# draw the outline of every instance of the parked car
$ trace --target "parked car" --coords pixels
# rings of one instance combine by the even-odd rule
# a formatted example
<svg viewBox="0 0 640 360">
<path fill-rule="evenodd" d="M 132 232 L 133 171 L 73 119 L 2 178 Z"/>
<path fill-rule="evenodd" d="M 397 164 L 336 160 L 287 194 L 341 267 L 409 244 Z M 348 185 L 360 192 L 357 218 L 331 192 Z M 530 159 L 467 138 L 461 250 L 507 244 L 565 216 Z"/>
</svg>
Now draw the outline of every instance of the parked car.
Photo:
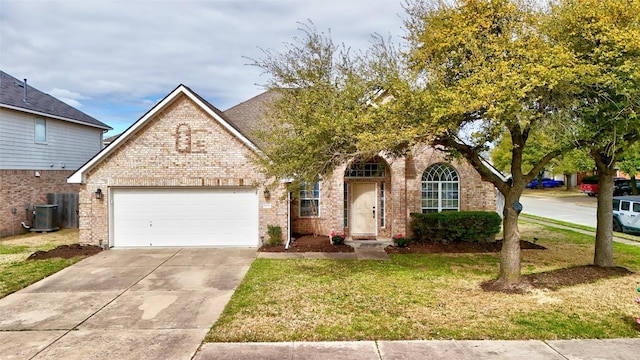
<svg viewBox="0 0 640 360">
<path fill-rule="evenodd" d="M 588 176 L 590 177 L 585 177 L 582 181 L 580 186 L 581 192 L 586 194 L 589 196 L 596 196 L 599 188 L 597 176 Z M 622 195 L 621 191 L 616 192 L 617 187 L 621 186 L 623 190 L 625 182 L 628 183 L 630 189 L 630 184 L 629 179 L 624 178 L 620 177 L 616 177 L 614 180 L 614 195 Z M 631 193 L 630 190 L 627 195 Z"/>
<path fill-rule="evenodd" d="M 631 180 L 620 180 L 618 181 L 614 181 L 614 196 L 624 196 L 631 195 L 632 193 Z M 636 188 L 640 189 L 640 180 L 636 180 Z"/>
<path fill-rule="evenodd" d="M 543 188 L 547 188 L 558 187 L 564 186 L 564 181 L 560 180 L 556 180 L 548 178 L 543 178 L 542 180 L 542 184 Z M 538 179 L 534 179 L 533 181 L 529 182 L 526 186 L 526 188 L 533 189 L 538 187 Z"/>
<path fill-rule="evenodd" d="M 631 233 L 640 233 L 640 196 L 617 196 L 613 198 L 613 230 L 618 232 Z"/>
</svg>

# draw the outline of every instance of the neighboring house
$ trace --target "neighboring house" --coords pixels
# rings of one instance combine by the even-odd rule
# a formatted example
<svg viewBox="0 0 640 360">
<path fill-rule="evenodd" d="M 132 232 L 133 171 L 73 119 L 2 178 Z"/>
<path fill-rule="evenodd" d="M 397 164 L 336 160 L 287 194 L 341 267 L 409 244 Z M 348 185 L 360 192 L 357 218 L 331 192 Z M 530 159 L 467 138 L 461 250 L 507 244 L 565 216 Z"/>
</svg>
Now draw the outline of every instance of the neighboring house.
<svg viewBox="0 0 640 360">
<path fill-rule="evenodd" d="M 116 134 L 103 139 L 103 147 L 107 147 L 109 145 L 118 138 L 121 134 Z"/>
<path fill-rule="evenodd" d="M 0 237 L 24 232 L 21 222 L 29 221 L 28 215 L 34 205 L 47 204 L 47 193 L 78 193 L 79 185 L 66 183 L 68 177 L 102 148 L 102 133 L 112 128 L 63 102 L 30 86 L 26 83 L 0 71 Z"/>
<path fill-rule="evenodd" d="M 496 192 L 492 185 L 482 181 L 478 173 L 466 163 L 446 161 L 443 154 L 427 146 L 415 148 L 407 158 L 391 159 L 376 157 L 362 164 L 346 164 L 336 170 L 333 176 L 317 184 L 311 184 L 298 194 L 288 194 L 287 183 L 273 183 L 265 178 L 251 159 L 263 155 L 251 131 L 259 125 L 264 103 L 272 99 L 273 93 L 266 92 L 223 112 L 217 109 L 185 86 L 180 85 L 115 140 L 69 178 L 70 183 L 81 184 L 80 203 L 80 242 L 98 245 L 120 247 L 141 246 L 260 246 L 266 238 L 269 225 L 281 226 L 283 234 L 300 233 L 315 233 L 327 235 L 333 230 L 344 231 L 353 238 L 389 238 L 398 233 L 407 233 L 411 212 L 474 210 L 496 210 Z"/>
</svg>

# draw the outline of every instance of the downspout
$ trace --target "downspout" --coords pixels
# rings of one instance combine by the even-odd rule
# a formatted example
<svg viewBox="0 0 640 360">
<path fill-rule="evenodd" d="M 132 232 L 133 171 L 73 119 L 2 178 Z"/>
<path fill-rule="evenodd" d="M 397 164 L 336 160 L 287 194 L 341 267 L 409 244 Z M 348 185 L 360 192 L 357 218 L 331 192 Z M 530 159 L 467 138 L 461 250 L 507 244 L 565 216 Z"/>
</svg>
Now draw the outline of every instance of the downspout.
<svg viewBox="0 0 640 360">
<path fill-rule="evenodd" d="M 288 250 L 291 243 L 292 238 L 291 237 L 291 218 L 290 214 L 291 200 L 291 192 L 287 190 L 287 241 L 285 246 L 285 250 Z"/>
</svg>

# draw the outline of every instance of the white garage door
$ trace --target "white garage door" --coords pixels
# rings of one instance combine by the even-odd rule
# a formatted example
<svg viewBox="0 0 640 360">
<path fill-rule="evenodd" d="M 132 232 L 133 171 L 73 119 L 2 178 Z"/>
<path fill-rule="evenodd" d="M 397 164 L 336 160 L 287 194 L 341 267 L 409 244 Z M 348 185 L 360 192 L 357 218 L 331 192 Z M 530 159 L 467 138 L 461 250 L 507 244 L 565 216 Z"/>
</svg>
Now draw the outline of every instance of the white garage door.
<svg viewBox="0 0 640 360">
<path fill-rule="evenodd" d="M 258 201 L 255 188 L 218 188 L 212 189 L 174 188 L 122 189 L 114 188 L 112 192 L 112 215 L 113 247 L 182 246 L 258 246 Z"/>
</svg>

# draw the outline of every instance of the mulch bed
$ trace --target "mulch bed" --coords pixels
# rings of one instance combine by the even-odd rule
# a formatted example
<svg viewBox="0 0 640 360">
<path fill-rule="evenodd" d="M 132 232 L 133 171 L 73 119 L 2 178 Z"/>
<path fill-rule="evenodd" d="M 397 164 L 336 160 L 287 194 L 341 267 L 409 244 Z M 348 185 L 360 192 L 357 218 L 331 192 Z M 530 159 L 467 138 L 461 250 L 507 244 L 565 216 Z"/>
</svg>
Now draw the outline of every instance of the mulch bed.
<svg viewBox="0 0 640 360">
<path fill-rule="evenodd" d="M 98 253 L 103 250 L 100 247 L 92 245 L 87 245 L 74 244 L 70 245 L 62 245 L 48 251 L 38 251 L 31 254 L 26 260 L 38 260 L 54 258 L 72 258 L 78 256 L 90 256 Z"/>
<path fill-rule="evenodd" d="M 429 253 L 476 253 L 499 252 L 502 246 L 502 241 L 500 240 L 490 243 L 480 243 L 464 242 L 444 244 L 439 242 L 427 243 L 414 243 L 404 248 L 400 248 L 393 246 L 389 246 L 384 250 L 390 254 Z M 333 245 L 327 236 L 302 235 L 295 240 L 287 251 L 284 245 L 272 246 L 263 246 L 258 250 L 263 252 L 354 252 L 353 247 L 346 245 Z M 521 249 L 530 249 L 543 250 L 547 248 L 527 241 L 521 241 Z"/>
<path fill-rule="evenodd" d="M 523 281 L 535 288 L 543 288 L 552 290 L 556 290 L 564 286 L 571 286 L 580 284 L 591 283 L 603 279 L 624 276 L 633 274 L 634 273 L 623 267 L 600 267 L 592 265 L 583 265 L 560 269 L 552 271 L 523 275 Z"/>
<path fill-rule="evenodd" d="M 499 252 L 502 246 L 502 240 L 488 243 L 468 242 L 459 242 L 444 244 L 439 242 L 423 243 L 413 243 L 403 248 L 393 246 L 389 246 L 384 250 L 389 254 L 400 254 L 423 253 L 476 253 Z M 545 250 L 545 247 L 527 241 L 521 240 L 520 245 L 521 249 L 525 250 L 529 249 L 536 250 Z"/>
<path fill-rule="evenodd" d="M 285 245 L 271 246 L 272 247 L 264 246 L 259 249 L 259 251 L 264 252 L 314 252 L 347 253 L 354 252 L 353 247 L 346 245 L 332 245 L 328 236 L 323 236 L 303 235 L 295 239 L 287 251 Z"/>
<path fill-rule="evenodd" d="M 486 291 L 493 291 L 522 294 L 531 289 L 542 289 L 555 291 L 563 287 L 592 283 L 599 280 L 630 275 L 634 273 L 623 267 L 600 267 L 592 265 L 581 265 L 572 267 L 559 269 L 545 272 L 523 275 L 521 283 L 513 287 L 507 287 L 495 280 L 486 281 L 481 284 L 481 288 Z"/>
</svg>

